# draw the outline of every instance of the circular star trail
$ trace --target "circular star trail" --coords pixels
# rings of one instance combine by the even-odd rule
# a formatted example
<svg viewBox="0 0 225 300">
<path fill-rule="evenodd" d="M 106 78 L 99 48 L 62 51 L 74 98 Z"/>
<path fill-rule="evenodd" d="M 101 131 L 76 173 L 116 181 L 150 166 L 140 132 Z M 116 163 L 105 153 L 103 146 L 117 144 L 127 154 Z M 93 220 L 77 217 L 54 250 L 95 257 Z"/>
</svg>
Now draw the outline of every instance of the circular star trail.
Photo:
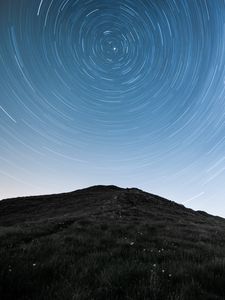
<svg viewBox="0 0 225 300">
<path fill-rule="evenodd" d="M 122 186 L 136 186 L 193 206 L 220 214 L 223 198 L 222 194 L 225 166 L 225 92 L 225 1 L 151 0 L 117 0 L 113 1 L 81 0 L 9 0 L 0 3 L 0 88 L 0 165 L 1 197 L 69 190 L 92 184 L 116 184 Z M 216 197 L 219 208 L 217 212 L 213 206 Z"/>
</svg>

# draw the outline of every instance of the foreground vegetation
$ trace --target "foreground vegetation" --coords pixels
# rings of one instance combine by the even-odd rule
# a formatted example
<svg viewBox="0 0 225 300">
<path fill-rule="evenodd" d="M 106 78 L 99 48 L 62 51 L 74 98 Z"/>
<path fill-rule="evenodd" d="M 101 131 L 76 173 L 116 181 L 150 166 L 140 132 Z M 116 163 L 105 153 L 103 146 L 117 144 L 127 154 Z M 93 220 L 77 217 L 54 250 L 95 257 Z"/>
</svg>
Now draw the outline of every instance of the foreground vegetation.
<svg viewBox="0 0 225 300">
<path fill-rule="evenodd" d="M 156 299 L 169 300 L 225 299 L 225 219 L 211 216 L 201 212 L 195 212 L 173 202 L 133 189 L 126 190 L 113 187 L 97 187 L 69 194 L 54 196 L 1 201 L 0 210 L 0 300 L 36 299 L 97 300 Z"/>
</svg>

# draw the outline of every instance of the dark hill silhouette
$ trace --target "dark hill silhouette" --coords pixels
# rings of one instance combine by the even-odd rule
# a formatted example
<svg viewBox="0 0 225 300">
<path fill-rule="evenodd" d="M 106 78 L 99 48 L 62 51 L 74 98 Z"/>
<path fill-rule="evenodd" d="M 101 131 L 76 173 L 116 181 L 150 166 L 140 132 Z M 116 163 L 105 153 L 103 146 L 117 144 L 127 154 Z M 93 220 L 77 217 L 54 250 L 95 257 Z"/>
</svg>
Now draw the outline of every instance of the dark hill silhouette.
<svg viewBox="0 0 225 300">
<path fill-rule="evenodd" d="M 108 219 L 114 219 L 120 217 L 143 220 L 149 221 L 157 219 L 167 218 L 174 219 L 175 222 L 184 221 L 195 221 L 197 224 L 205 221 L 211 223 L 222 221 L 222 218 L 212 216 L 204 212 L 196 211 L 186 208 L 182 205 L 155 195 L 148 193 L 136 188 L 128 188 L 126 189 L 115 186 L 108 186 L 98 185 L 68 193 L 39 196 L 14 198 L 0 201 L 0 225 L 15 225 L 22 222 L 39 221 L 43 221 L 50 218 L 68 218 L 89 216 L 93 218 Z"/>
<path fill-rule="evenodd" d="M 2 200 L 0 206 L 0 299 L 94 299 L 98 300 L 113 299 L 188 299 L 225 299 L 225 219 L 207 214 L 201 211 L 194 211 L 174 202 L 146 192 L 136 188 L 122 188 L 115 186 L 104 186 L 100 185 L 67 193 L 53 195 L 26 197 Z"/>
</svg>

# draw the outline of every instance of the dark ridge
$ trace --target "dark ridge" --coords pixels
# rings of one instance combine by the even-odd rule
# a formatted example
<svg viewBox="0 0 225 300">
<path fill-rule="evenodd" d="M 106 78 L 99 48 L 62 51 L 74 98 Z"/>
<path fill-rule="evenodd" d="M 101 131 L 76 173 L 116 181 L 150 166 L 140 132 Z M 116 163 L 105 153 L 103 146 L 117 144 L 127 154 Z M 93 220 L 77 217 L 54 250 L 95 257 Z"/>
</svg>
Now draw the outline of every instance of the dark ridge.
<svg viewBox="0 0 225 300">
<path fill-rule="evenodd" d="M 98 185 L 68 193 L 8 199 L 0 201 L 0 299 L 7 300 L 57 300 L 61 299 L 90 300 L 138 300 L 142 299 L 161 300 L 214 300 L 225 300 L 225 219 L 213 216 L 201 211 L 195 211 L 182 205 L 136 188 L 123 188 L 112 185 Z"/>
<path fill-rule="evenodd" d="M 144 218 L 169 216 L 172 218 L 190 218 L 195 217 L 200 219 L 204 218 L 216 220 L 219 217 L 214 217 L 204 212 L 199 211 L 195 211 L 173 201 L 168 200 L 156 195 L 148 193 L 136 188 L 123 188 L 112 185 L 97 185 L 67 193 L 47 195 L 16 198 L 2 200 L 0 203 L 0 225 L 3 226 L 13 225 L 25 222 L 42 221 L 53 218 L 58 218 L 62 216 L 75 217 L 87 216 L 91 215 L 99 218 L 103 218 L 109 215 L 110 219 L 113 214 L 122 214 L 127 217 L 134 218 Z"/>
<path fill-rule="evenodd" d="M 112 190 L 113 191 L 119 190 L 123 189 L 123 188 L 113 185 L 94 185 L 96 186 L 92 186 L 82 189 L 80 189 L 74 192 L 80 192 L 80 191 L 84 192 L 89 191 L 93 191 L 100 192 Z"/>
</svg>

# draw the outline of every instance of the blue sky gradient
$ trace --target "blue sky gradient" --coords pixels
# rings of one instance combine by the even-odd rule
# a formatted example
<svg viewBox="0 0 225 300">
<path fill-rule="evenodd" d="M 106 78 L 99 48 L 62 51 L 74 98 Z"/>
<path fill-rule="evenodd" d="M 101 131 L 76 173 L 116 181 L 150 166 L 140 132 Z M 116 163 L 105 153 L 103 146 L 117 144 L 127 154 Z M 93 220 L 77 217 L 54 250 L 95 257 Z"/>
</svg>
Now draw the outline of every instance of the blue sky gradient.
<svg viewBox="0 0 225 300">
<path fill-rule="evenodd" d="M 125 187 L 137 187 L 184 204 L 195 209 L 205 210 L 210 213 L 225 216 L 224 188 L 225 174 L 225 0 L 192 0 L 122 0 L 109 1 L 95 0 L 7 0 L 0 3 L 0 199 L 18 196 L 64 192 L 96 184 L 113 184 Z"/>
</svg>

